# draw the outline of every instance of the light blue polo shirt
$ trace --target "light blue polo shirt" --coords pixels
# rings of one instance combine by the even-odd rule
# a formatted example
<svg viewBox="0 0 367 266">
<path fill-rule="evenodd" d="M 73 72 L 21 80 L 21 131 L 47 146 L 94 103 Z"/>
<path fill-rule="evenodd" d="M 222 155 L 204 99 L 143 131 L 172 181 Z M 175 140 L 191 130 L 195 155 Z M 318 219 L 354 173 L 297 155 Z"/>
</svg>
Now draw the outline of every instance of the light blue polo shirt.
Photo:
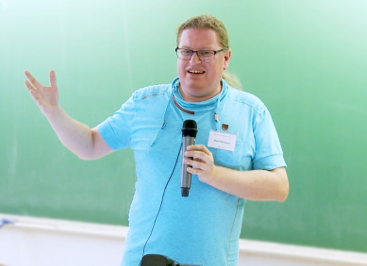
<svg viewBox="0 0 367 266">
<path fill-rule="evenodd" d="M 208 144 L 209 131 L 214 130 L 223 131 L 222 124 L 228 125 L 227 133 L 238 135 L 234 152 L 212 148 L 208 148 L 213 154 L 215 164 L 238 170 L 247 170 L 260 169 L 271 170 L 275 168 L 286 166 L 276 131 L 270 113 L 261 101 L 251 94 L 232 88 L 222 79 L 222 92 L 210 100 L 197 103 L 185 102 L 178 91 L 179 80 L 177 77 L 172 83 L 148 87 L 135 91 L 128 101 L 123 104 L 121 109 L 98 126 L 99 132 L 110 147 L 117 150 L 129 147 L 134 151 L 137 178 L 134 197 L 130 208 L 129 219 L 129 230 L 121 266 L 139 266 L 143 254 L 163 254 L 183 264 L 196 264 L 206 266 L 236 266 L 238 258 L 238 240 L 240 236 L 245 200 L 221 191 L 199 181 L 197 176 L 193 175 L 189 197 L 181 197 L 180 181 L 181 161 L 180 147 L 182 140 L 181 128 L 184 120 L 191 119 L 196 121 L 198 129 L 196 144 Z M 181 111 L 173 101 L 173 97 L 181 108 L 191 111 L 189 113 Z"/>
</svg>

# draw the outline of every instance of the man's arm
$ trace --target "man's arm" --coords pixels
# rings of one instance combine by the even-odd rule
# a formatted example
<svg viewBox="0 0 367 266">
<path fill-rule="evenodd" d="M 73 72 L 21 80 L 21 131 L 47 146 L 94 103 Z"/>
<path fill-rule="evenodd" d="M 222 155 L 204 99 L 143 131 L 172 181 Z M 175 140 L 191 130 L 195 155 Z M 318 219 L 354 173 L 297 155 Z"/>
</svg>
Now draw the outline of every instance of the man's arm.
<svg viewBox="0 0 367 266">
<path fill-rule="evenodd" d="M 59 106 L 58 91 L 55 72 L 52 70 L 50 73 L 50 87 L 42 86 L 28 71 L 24 72 L 28 79 L 24 82 L 27 88 L 40 109 L 47 119 L 63 145 L 81 158 L 87 160 L 96 159 L 115 151 L 108 146 L 101 136 L 96 128 L 92 129 L 86 125 L 79 122 L 73 119 Z"/>
<path fill-rule="evenodd" d="M 289 184 L 287 174 L 284 167 L 274 169 L 269 171 L 263 170 L 240 171 L 214 165 L 213 157 L 210 151 L 203 145 L 194 145 L 188 147 L 185 156 L 195 158 L 192 160 L 188 159 L 184 159 L 188 165 L 190 165 L 194 168 L 188 168 L 187 171 L 198 176 L 200 180 L 218 189 L 245 199 L 257 201 L 284 201 L 287 197 L 289 190 Z"/>
</svg>

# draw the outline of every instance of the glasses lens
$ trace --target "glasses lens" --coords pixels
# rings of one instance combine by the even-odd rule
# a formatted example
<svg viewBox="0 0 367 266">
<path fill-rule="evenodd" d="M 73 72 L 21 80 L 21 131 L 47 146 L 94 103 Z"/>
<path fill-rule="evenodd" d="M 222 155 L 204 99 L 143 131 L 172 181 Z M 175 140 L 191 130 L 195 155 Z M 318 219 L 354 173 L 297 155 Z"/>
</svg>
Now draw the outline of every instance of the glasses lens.
<svg viewBox="0 0 367 266">
<path fill-rule="evenodd" d="M 199 58 L 204 61 L 210 61 L 212 60 L 214 56 L 214 52 L 212 51 L 202 50 L 198 52 Z"/>
<path fill-rule="evenodd" d="M 177 57 L 181 59 L 188 60 L 190 60 L 193 53 L 193 51 L 192 50 L 179 48 L 179 49 L 176 50 Z"/>
</svg>

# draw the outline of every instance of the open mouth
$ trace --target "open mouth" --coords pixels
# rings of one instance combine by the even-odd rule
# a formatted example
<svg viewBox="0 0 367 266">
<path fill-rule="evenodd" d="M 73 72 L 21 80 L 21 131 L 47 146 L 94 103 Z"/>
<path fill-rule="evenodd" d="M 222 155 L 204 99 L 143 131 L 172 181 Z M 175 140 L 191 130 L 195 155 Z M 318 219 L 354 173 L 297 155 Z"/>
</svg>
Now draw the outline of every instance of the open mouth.
<svg viewBox="0 0 367 266">
<path fill-rule="evenodd" d="M 204 74 L 205 72 L 206 71 L 192 70 L 188 70 L 187 72 L 191 74 Z"/>
</svg>

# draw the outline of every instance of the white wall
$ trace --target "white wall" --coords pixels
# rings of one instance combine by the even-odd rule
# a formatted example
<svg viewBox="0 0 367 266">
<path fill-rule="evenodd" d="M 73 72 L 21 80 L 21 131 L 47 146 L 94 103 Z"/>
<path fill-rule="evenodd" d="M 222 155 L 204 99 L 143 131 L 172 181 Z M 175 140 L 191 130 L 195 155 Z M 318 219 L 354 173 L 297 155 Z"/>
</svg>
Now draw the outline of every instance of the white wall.
<svg viewBox="0 0 367 266">
<path fill-rule="evenodd" d="M 66 221 L 62 220 L 46 219 L 0 214 L 0 220 L 5 219 L 16 222 L 12 224 L 6 224 L 0 230 L 0 265 L 15 266 L 85 266 L 108 266 L 119 265 L 124 247 L 125 238 L 128 231 L 127 227 Z M 247 240 L 240 240 L 240 255 L 239 266 L 245 265 L 256 266 L 291 266 L 338 265 L 342 266 L 367 265 L 367 254 L 296 246 Z"/>
</svg>

